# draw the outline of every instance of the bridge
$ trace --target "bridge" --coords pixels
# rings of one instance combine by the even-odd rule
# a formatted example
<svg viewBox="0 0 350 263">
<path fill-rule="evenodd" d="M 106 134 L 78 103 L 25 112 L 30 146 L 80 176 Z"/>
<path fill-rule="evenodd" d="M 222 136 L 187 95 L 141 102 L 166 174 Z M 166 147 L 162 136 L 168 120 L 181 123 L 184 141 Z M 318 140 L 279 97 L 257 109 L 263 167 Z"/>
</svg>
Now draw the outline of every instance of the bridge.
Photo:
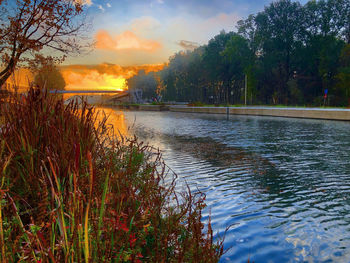
<svg viewBox="0 0 350 263">
<path fill-rule="evenodd" d="M 121 91 L 101 90 L 50 90 L 49 92 L 53 94 L 71 95 L 71 97 L 83 96 L 89 101 L 93 103 L 99 102 L 100 103 L 115 103 L 126 102 L 139 103 L 143 103 L 142 94 L 142 90 L 129 90 Z M 100 95 L 100 99 L 96 98 Z"/>
<path fill-rule="evenodd" d="M 115 95 L 111 97 L 108 101 L 114 103 L 127 102 L 138 103 L 142 103 L 144 102 L 142 98 L 142 90 L 138 89 L 136 90 L 127 90 Z"/>
<path fill-rule="evenodd" d="M 125 92 L 126 91 L 115 90 L 117 91 L 107 90 L 51 90 L 48 92 L 55 94 L 93 94 L 116 94 Z"/>
</svg>

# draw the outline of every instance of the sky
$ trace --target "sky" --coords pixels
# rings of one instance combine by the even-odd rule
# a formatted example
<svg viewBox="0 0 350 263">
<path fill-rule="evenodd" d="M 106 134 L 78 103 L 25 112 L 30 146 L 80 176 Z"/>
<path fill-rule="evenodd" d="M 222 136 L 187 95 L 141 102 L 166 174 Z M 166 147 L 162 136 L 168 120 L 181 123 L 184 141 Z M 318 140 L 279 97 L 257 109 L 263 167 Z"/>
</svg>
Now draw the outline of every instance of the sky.
<svg viewBox="0 0 350 263">
<path fill-rule="evenodd" d="M 137 73 L 138 69 L 145 69 L 145 65 L 150 65 L 151 69 L 162 69 L 159 65 L 167 62 L 170 56 L 179 51 L 199 45 L 205 44 L 222 30 L 234 32 L 237 21 L 247 18 L 249 14 L 253 14 L 263 10 L 265 6 L 272 2 L 271 0 L 78 0 L 83 2 L 86 9 L 87 19 L 91 24 L 91 28 L 88 33 L 95 46 L 94 50 L 88 54 L 82 56 L 68 58 L 64 63 L 65 67 L 63 72 L 67 83 L 67 89 L 79 89 L 83 82 L 84 86 L 93 89 L 100 87 L 107 89 L 126 89 L 125 79 Z M 86 65 L 78 67 L 68 65 Z M 306 0 L 300 1 L 303 5 Z"/>
<path fill-rule="evenodd" d="M 246 18 L 250 14 L 260 11 L 272 1 L 265 0 L 80 0 L 85 3 L 88 19 L 92 25 L 90 36 L 95 42 L 95 50 L 86 56 L 70 58 L 65 64 L 88 64 L 111 63 L 123 66 L 163 63 L 174 53 L 184 49 L 191 43 L 203 45 L 222 30 L 233 31 L 238 20 Z"/>
</svg>

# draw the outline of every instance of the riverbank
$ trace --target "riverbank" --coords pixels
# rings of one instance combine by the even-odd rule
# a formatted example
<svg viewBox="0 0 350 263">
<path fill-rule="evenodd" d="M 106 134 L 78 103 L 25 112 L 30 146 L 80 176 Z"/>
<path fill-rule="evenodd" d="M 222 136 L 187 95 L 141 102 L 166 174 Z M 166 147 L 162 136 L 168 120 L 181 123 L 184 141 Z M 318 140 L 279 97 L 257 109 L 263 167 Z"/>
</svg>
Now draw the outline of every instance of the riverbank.
<svg viewBox="0 0 350 263">
<path fill-rule="evenodd" d="M 3 118 L 0 127 L 0 224 L 0 262 L 101 262 L 193 262 L 218 262 L 224 253 L 223 239 L 217 238 L 215 242 L 210 218 L 203 219 L 202 212 L 205 206 L 205 195 L 198 191 L 176 191 L 177 176 L 165 166 L 160 152 L 154 147 L 145 145 L 134 137 L 116 137 L 113 129 L 118 129 L 117 124 L 112 128 L 105 114 L 84 103 L 72 101 L 65 105 L 59 97 L 50 95 L 42 89 L 32 89 L 24 96 L 12 96 L 8 102 L 0 105 L 0 111 Z"/>
<path fill-rule="evenodd" d="M 195 107 L 180 105 L 120 105 L 116 106 L 112 106 L 121 109 L 135 110 L 148 111 L 168 111 L 179 112 L 198 113 L 215 114 L 238 115 L 266 116 L 295 118 L 316 119 L 335 120 L 350 121 L 350 109 L 332 108 L 296 108 L 290 107 L 280 108 L 264 106 L 260 107 L 259 106 L 249 107 Z"/>
</svg>

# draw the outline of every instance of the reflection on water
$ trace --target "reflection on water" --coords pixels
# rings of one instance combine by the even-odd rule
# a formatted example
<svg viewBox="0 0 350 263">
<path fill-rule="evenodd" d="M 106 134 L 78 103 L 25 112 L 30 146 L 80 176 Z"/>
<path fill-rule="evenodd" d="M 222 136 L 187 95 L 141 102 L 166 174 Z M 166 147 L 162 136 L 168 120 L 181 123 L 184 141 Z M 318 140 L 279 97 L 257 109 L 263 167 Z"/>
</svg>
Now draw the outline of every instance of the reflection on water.
<svg viewBox="0 0 350 263">
<path fill-rule="evenodd" d="M 129 137 L 131 136 L 130 132 L 130 128 L 127 123 L 125 119 L 125 116 L 123 112 L 114 110 L 115 109 L 100 107 L 96 109 L 97 123 L 102 122 L 106 117 L 107 119 L 107 123 L 106 121 L 107 126 L 110 130 L 110 132 L 120 138 L 121 136 L 124 137 Z"/>
<path fill-rule="evenodd" d="M 110 114 L 116 116 L 111 120 L 123 133 L 131 135 L 135 133 L 141 139 L 161 148 L 165 161 L 179 176 L 178 187 L 181 189 L 186 181 L 194 191 L 198 189 L 206 193 L 208 207 L 205 215 L 207 219 L 210 210 L 212 215 L 213 227 L 222 233 L 227 225 L 233 225 L 226 236 L 225 245 L 233 248 L 223 257 L 222 262 L 247 262 L 248 258 L 256 262 L 350 262 L 350 135 L 349 131 L 350 123 L 315 120 L 286 119 L 280 118 L 231 116 L 228 121 L 225 116 L 162 112 L 121 112 L 109 110 Z"/>
</svg>

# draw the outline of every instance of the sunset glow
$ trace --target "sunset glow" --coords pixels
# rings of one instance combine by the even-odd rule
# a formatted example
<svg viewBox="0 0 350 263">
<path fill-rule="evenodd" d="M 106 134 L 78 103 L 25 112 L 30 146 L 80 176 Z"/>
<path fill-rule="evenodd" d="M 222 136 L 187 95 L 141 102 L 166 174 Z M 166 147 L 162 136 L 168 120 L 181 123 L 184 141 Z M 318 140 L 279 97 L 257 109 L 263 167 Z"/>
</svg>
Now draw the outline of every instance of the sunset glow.
<svg viewBox="0 0 350 263">
<path fill-rule="evenodd" d="M 147 65 L 138 66 L 122 67 L 118 65 L 108 64 L 102 64 L 98 65 L 77 65 L 65 66 L 61 68 L 62 74 L 66 82 L 66 90 L 114 90 L 119 91 L 128 89 L 127 84 L 125 80 L 131 77 L 138 73 L 138 71 L 143 70 L 147 73 L 153 71 L 158 71 L 163 69 L 164 64 Z"/>
<path fill-rule="evenodd" d="M 126 85 L 126 81 L 124 77 L 120 76 L 115 76 L 106 74 L 106 73 L 100 75 L 97 71 L 93 71 L 88 74 L 83 75 L 72 71 L 63 71 L 63 75 L 66 82 L 66 90 L 94 90 L 98 89 L 105 90 L 123 90 L 127 89 Z"/>
</svg>

